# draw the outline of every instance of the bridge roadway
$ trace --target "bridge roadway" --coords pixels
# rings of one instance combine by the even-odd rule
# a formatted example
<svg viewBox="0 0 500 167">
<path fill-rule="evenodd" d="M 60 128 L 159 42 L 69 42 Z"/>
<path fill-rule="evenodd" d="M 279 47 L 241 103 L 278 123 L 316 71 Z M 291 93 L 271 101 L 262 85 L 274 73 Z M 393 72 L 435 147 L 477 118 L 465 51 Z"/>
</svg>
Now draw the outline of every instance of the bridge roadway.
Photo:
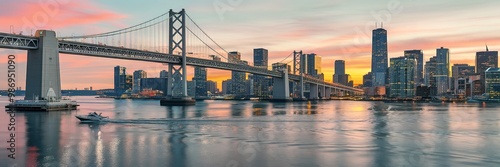
<svg viewBox="0 0 500 167">
<path fill-rule="evenodd" d="M 172 55 L 163 53 L 130 49 L 127 48 L 110 46 L 59 40 L 58 48 L 60 53 L 90 56 L 108 58 L 145 61 L 152 62 L 175 64 L 181 64 L 181 55 Z M 191 57 L 186 57 L 186 65 L 236 71 L 245 72 L 261 75 L 281 78 L 282 76 L 281 72 L 276 71 L 272 71 L 265 69 L 251 66 L 204 59 Z M 0 33 L 0 48 L 25 50 L 38 49 L 39 41 L 36 37 L 27 36 L 3 33 Z M 319 86 L 333 87 L 340 90 L 351 91 L 358 93 L 362 93 L 363 89 L 358 89 L 339 84 L 325 82 L 319 79 L 304 75 L 304 83 L 313 83 Z M 300 75 L 289 74 L 289 79 L 291 80 L 300 81 Z"/>
</svg>

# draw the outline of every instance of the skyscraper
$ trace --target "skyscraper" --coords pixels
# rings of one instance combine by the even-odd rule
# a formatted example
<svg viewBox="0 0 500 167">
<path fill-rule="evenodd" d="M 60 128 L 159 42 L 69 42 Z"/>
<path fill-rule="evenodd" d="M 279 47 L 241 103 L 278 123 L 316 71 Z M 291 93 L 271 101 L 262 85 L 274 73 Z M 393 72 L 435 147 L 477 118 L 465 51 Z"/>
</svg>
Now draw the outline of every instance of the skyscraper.
<svg viewBox="0 0 500 167">
<path fill-rule="evenodd" d="M 321 56 L 316 55 L 315 53 L 310 53 L 312 54 L 307 54 L 305 55 L 306 63 L 306 73 L 310 75 L 310 76 L 317 77 L 322 73 L 321 60 Z"/>
<path fill-rule="evenodd" d="M 389 81 L 390 87 L 390 97 L 397 98 L 413 98 L 415 95 L 415 79 L 417 64 L 416 60 L 412 58 L 402 57 L 396 58 L 390 58 L 390 68 L 389 73 L 390 83 Z"/>
<path fill-rule="evenodd" d="M 461 83 L 466 81 L 468 76 L 473 75 L 475 72 L 475 68 L 474 66 L 470 66 L 467 64 L 454 64 L 452 67 L 452 73 L 451 77 L 450 90 L 456 94 L 464 94 L 465 92 L 465 87 L 459 86 L 459 81 L 462 86 L 462 84 Z"/>
<path fill-rule="evenodd" d="M 228 62 L 231 63 L 240 63 L 241 57 L 241 53 L 236 51 L 232 51 L 234 52 L 229 52 L 228 55 Z"/>
<path fill-rule="evenodd" d="M 485 93 L 485 72 L 488 68 L 492 67 L 493 68 L 498 68 L 498 51 L 489 51 L 489 50 L 486 46 L 486 51 L 481 51 L 476 53 L 476 72 L 481 74 L 481 93 Z"/>
<path fill-rule="evenodd" d="M 345 61 L 343 60 L 336 60 L 334 64 L 334 74 L 333 79 L 334 77 L 334 83 L 338 83 L 341 84 L 346 85 L 348 81 L 345 80 Z"/>
<path fill-rule="evenodd" d="M 228 94 L 232 94 L 232 80 L 230 79 L 226 80 L 223 80 L 222 83 L 222 93 L 226 95 Z"/>
<path fill-rule="evenodd" d="M 163 70 L 159 72 L 161 73 L 160 74 L 159 77 L 162 78 L 167 78 L 168 76 L 168 71 L 164 70 Z"/>
<path fill-rule="evenodd" d="M 449 60 L 449 50 L 450 49 L 441 47 L 436 50 L 436 72 L 434 76 L 436 81 L 437 95 L 446 94 L 449 88 L 450 67 Z"/>
<path fill-rule="evenodd" d="M 210 92 L 211 95 L 213 95 L 217 93 L 218 93 L 217 84 L 217 82 L 209 80 L 208 79 L 206 86 L 207 84 L 207 91 Z"/>
<path fill-rule="evenodd" d="M 195 67 L 195 72 L 193 80 L 195 85 L 195 97 L 206 97 L 207 95 L 207 72 L 206 68 L 202 67 Z"/>
<path fill-rule="evenodd" d="M 231 94 L 233 94 L 238 97 L 245 96 L 246 88 L 246 73 L 244 72 L 232 71 L 231 73 L 232 77 L 231 82 Z M 244 64 L 248 65 L 248 62 L 244 61 L 241 60 L 241 53 L 236 51 L 234 51 L 228 53 L 228 59 L 229 63 Z"/>
<path fill-rule="evenodd" d="M 115 95 L 116 97 L 120 97 L 125 91 L 132 88 L 132 82 L 128 81 L 132 78 L 128 76 L 126 72 L 126 68 L 124 67 L 117 66 L 115 67 L 114 68 L 114 87 Z"/>
<path fill-rule="evenodd" d="M 425 85 L 429 86 L 430 88 L 430 94 L 431 96 L 435 96 L 437 94 L 436 91 L 436 77 L 435 79 L 436 69 L 437 63 L 436 56 L 432 56 L 429 61 L 426 62 L 425 67 L 425 78 L 424 76 L 425 81 Z"/>
<path fill-rule="evenodd" d="M 142 70 L 136 70 L 135 72 L 134 70 L 133 77 L 133 87 L 132 92 L 135 93 L 139 93 L 141 90 L 140 80 L 143 78 L 147 78 L 147 72 Z"/>
<path fill-rule="evenodd" d="M 253 92 L 250 93 L 254 95 L 254 96 L 261 97 L 269 96 L 270 92 L 268 91 L 269 83 L 265 82 L 267 81 L 266 76 L 258 75 L 254 75 L 252 78 L 253 81 L 251 86 Z M 266 49 L 261 48 L 258 48 L 254 49 L 254 66 L 266 69 L 268 68 L 268 50 Z"/>
<path fill-rule="evenodd" d="M 415 82 L 417 85 L 424 84 L 424 66 L 423 55 L 424 57 L 422 50 L 407 50 L 405 51 L 404 52 L 404 57 L 412 59 L 415 59 L 417 63 L 416 69 L 416 73 Z"/>
<path fill-rule="evenodd" d="M 253 50 L 254 58 L 254 65 L 255 67 L 259 67 L 267 69 L 268 65 L 268 50 L 263 48 L 257 48 Z"/>
<path fill-rule="evenodd" d="M 387 37 L 387 31 L 382 28 L 378 28 L 372 31 L 372 58 L 371 71 L 373 76 L 372 79 L 372 86 L 385 86 L 386 82 L 388 65 L 388 60 Z"/>
<path fill-rule="evenodd" d="M 372 73 L 370 72 L 364 75 L 363 76 L 363 87 L 372 87 Z"/>
</svg>

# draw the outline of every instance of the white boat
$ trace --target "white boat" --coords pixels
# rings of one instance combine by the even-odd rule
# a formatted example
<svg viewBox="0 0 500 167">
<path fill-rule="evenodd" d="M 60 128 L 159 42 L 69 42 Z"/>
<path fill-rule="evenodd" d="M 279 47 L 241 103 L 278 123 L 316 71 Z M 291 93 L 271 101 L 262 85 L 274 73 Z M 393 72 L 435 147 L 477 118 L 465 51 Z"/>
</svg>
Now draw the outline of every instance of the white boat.
<svg viewBox="0 0 500 167">
<path fill-rule="evenodd" d="M 101 116 L 101 112 L 100 114 L 97 114 L 96 112 L 92 112 L 87 115 L 76 115 L 75 117 L 79 119 L 82 122 L 98 122 L 107 120 L 109 118 L 106 116 Z"/>
</svg>

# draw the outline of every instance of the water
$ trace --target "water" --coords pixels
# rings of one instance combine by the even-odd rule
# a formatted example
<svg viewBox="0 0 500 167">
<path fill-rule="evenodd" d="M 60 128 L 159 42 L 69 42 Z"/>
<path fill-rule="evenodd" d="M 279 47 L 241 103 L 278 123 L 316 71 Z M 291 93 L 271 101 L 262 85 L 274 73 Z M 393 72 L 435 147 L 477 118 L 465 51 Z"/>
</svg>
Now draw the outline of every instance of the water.
<svg viewBox="0 0 500 167">
<path fill-rule="evenodd" d="M 173 166 L 500 166 L 500 105 L 427 103 L 423 104 L 340 101 L 328 101 L 293 103 L 274 103 L 247 101 L 213 101 L 197 102 L 196 106 L 182 107 L 161 107 L 158 100 L 127 100 L 99 99 L 91 97 L 74 97 L 81 105 L 78 111 L 30 113 L 17 113 L 15 117 L 16 125 L 15 160 L 8 158 L 9 136 L 8 127 L 9 117 L 7 113 L 0 111 L 0 166 Z M 81 124 L 74 116 L 78 114 L 86 114 L 94 111 L 110 117 L 113 123 L 97 124 Z M 7 97 L 0 97 L 1 105 L 7 104 Z"/>
</svg>

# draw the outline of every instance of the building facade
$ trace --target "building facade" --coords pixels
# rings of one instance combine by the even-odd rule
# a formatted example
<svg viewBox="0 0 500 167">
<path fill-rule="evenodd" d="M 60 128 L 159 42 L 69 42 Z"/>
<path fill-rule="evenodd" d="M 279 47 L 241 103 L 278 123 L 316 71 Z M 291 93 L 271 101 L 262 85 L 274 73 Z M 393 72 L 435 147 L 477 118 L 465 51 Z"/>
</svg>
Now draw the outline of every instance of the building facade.
<svg viewBox="0 0 500 167">
<path fill-rule="evenodd" d="M 193 80 L 195 85 L 195 97 L 207 97 L 207 69 L 203 67 L 195 67 L 195 71 Z"/>
<path fill-rule="evenodd" d="M 372 73 L 370 72 L 366 73 L 368 74 L 363 75 L 363 87 L 372 87 Z"/>
<path fill-rule="evenodd" d="M 485 89 L 487 94 L 490 99 L 500 99 L 500 69 L 498 68 L 488 68 L 485 72 Z"/>
<path fill-rule="evenodd" d="M 480 74 L 481 76 L 481 93 L 486 93 L 485 86 L 485 71 L 489 68 L 498 68 L 498 51 L 489 51 L 489 50 L 486 46 L 486 51 L 484 51 L 476 52 L 476 63 L 475 61 L 476 67 L 476 72 Z"/>
<path fill-rule="evenodd" d="M 422 50 L 405 50 L 404 53 L 404 57 L 412 59 L 415 59 L 417 63 L 416 72 L 416 78 L 415 83 L 418 85 L 424 84 L 424 55 Z"/>
<path fill-rule="evenodd" d="M 251 90 L 250 94 L 253 96 L 260 97 L 265 97 L 269 96 L 271 92 L 270 93 L 269 88 L 270 84 L 267 82 L 269 77 L 260 75 L 252 75 L 254 76 L 250 79 L 253 81 L 249 83 L 249 91 Z M 268 50 L 263 48 L 257 48 L 253 50 L 254 58 L 254 66 L 266 69 L 268 69 Z"/>
<path fill-rule="evenodd" d="M 452 67 L 452 73 L 450 81 L 451 81 L 450 85 L 450 89 L 456 94 L 465 94 L 466 92 L 466 88 L 464 85 L 465 83 L 463 82 L 467 82 L 469 76 L 475 74 L 475 68 L 474 66 L 470 66 L 467 64 L 454 64 Z"/>
<path fill-rule="evenodd" d="M 139 82 L 140 86 L 140 91 L 149 90 L 156 90 L 161 91 L 165 96 L 167 93 L 167 87 L 168 79 L 166 78 L 141 78 Z"/>
<path fill-rule="evenodd" d="M 343 85 L 347 85 L 349 81 L 347 78 L 345 71 L 345 61 L 343 60 L 336 60 L 334 64 L 334 76 L 333 74 L 334 83 L 338 83 Z"/>
<path fill-rule="evenodd" d="M 120 97 L 125 91 L 133 89 L 132 88 L 133 84 L 131 75 L 127 75 L 125 67 L 116 66 L 115 68 L 114 66 L 114 87 L 115 95 L 116 97 Z"/>
<path fill-rule="evenodd" d="M 441 47 L 436 50 L 436 72 L 434 75 L 436 81 L 437 95 L 442 95 L 447 93 L 449 89 L 450 66 L 449 61 L 449 50 L 450 49 Z"/>
<path fill-rule="evenodd" d="M 372 31 L 372 62 L 371 66 L 372 78 L 372 86 L 385 86 L 386 84 L 387 73 L 388 65 L 388 60 L 387 37 L 387 31 L 382 28 L 378 28 Z"/>
<path fill-rule="evenodd" d="M 412 98 L 415 96 L 416 86 L 415 80 L 417 72 L 417 62 L 414 58 L 400 57 L 395 58 L 390 58 L 390 65 L 389 76 L 390 92 L 389 97 L 396 98 Z"/>
<path fill-rule="evenodd" d="M 143 78 L 147 78 L 147 72 L 142 70 L 136 70 L 135 72 L 134 70 L 133 77 L 133 86 L 132 93 L 138 94 L 141 90 L 140 80 Z"/>
</svg>

